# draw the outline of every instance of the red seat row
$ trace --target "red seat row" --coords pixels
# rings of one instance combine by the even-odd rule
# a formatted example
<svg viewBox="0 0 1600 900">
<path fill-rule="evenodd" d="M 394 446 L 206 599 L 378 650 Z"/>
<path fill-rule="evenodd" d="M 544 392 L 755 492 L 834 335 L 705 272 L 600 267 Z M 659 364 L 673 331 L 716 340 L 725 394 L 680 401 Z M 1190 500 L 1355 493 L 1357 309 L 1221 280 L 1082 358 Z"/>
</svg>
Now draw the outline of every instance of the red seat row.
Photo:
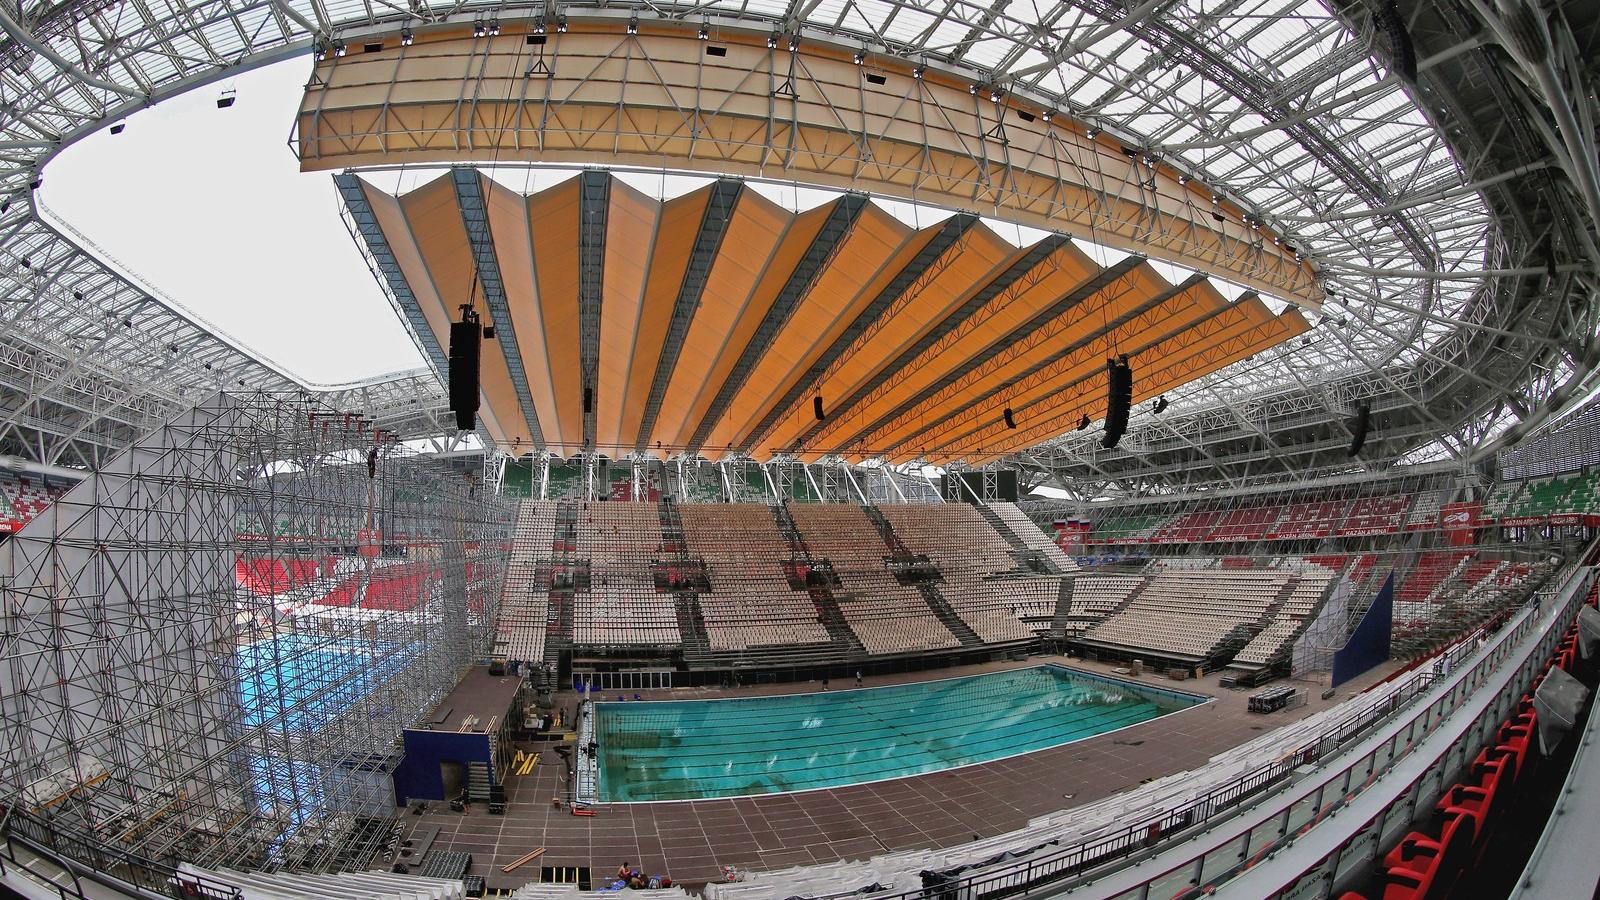
<svg viewBox="0 0 1600 900">
<path fill-rule="evenodd" d="M 1408 834 L 1383 858 L 1383 900 L 1417 900 L 1448 895 L 1464 875 L 1486 862 L 1485 852 L 1498 824 L 1505 820 L 1504 812 L 1519 794 L 1515 785 L 1526 782 L 1538 759 L 1533 741 L 1538 719 L 1533 697 L 1545 674 L 1541 673 L 1498 729 L 1493 742 L 1478 753 L 1465 777 L 1445 792 L 1436 805 L 1430 833 L 1415 831 Z M 1576 623 L 1569 628 L 1553 657 L 1546 664 L 1544 673 L 1557 666 L 1570 671 L 1578 661 Z M 1365 900 L 1362 894 L 1347 892 L 1340 900 Z"/>
</svg>

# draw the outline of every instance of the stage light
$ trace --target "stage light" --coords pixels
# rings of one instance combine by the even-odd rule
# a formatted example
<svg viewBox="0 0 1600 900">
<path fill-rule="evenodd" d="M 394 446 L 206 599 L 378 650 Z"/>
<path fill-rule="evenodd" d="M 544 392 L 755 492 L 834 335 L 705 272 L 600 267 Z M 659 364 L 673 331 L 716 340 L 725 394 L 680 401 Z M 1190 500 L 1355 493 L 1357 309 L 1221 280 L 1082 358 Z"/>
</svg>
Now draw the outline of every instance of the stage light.
<svg viewBox="0 0 1600 900">
<path fill-rule="evenodd" d="M 476 38 L 480 38 L 484 36 L 486 32 L 485 24 L 481 18 L 477 18 L 474 22 L 473 27 L 473 36 Z"/>
<path fill-rule="evenodd" d="M 863 65 L 865 59 L 864 54 L 858 51 L 853 54 L 852 59 L 853 63 L 857 66 Z"/>
<path fill-rule="evenodd" d="M 236 100 L 236 92 L 231 90 L 225 91 L 218 97 L 216 104 L 217 108 L 224 109 L 233 106 Z"/>
<path fill-rule="evenodd" d="M 787 49 L 791 52 L 797 51 L 800 44 L 800 40 L 797 35 L 790 35 L 787 45 Z"/>
<path fill-rule="evenodd" d="M 988 98 L 993 102 L 997 103 L 1001 101 L 1003 94 L 999 89 L 992 89 Z"/>
<path fill-rule="evenodd" d="M 975 83 L 969 85 L 969 94 L 976 95 L 978 92 L 979 86 Z"/>
<path fill-rule="evenodd" d="M 767 49 L 775 49 L 778 45 L 779 35 L 776 31 L 768 36 L 766 43 Z"/>
<path fill-rule="evenodd" d="M 1041 117 L 1044 122 L 1049 123 L 1052 119 L 1054 114 L 1052 110 L 1047 109 L 1042 112 Z"/>
<path fill-rule="evenodd" d="M 489 34 L 492 36 L 498 36 L 500 33 L 500 25 L 497 18 L 489 20 Z"/>
<path fill-rule="evenodd" d="M 637 17 L 632 17 L 628 22 L 626 28 L 626 33 L 630 35 L 635 35 L 638 33 L 639 21 Z"/>
<path fill-rule="evenodd" d="M 567 21 L 565 17 L 561 17 L 557 19 L 556 29 L 558 33 L 566 33 L 568 29 Z"/>
<path fill-rule="evenodd" d="M 913 67 L 912 73 L 912 77 L 917 80 L 921 80 L 924 76 L 925 72 L 925 68 L 921 66 Z"/>
<path fill-rule="evenodd" d="M 698 40 L 705 41 L 709 41 L 709 32 L 706 26 L 702 25 L 697 31 L 697 36 Z"/>
<path fill-rule="evenodd" d="M 347 53 L 347 46 L 343 40 L 336 40 L 333 44 L 333 53 L 335 57 L 344 57 Z"/>
<path fill-rule="evenodd" d="M 1091 126 L 1086 131 L 1086 136 L 1090 141 L 1095 139 L 1100 135 L 1100 130 L 1096 127 Z"/>
<path fill-rule="evenodd" d="M 126 121 L 120 121 L 110 126 L 110 133 L 114 135 L 121 134 L 126 128 Z"/>
<path fill-rule="evenodd" d="M 1221 200 L 1220 195 L 1212 195 L 1211 201 L 1213 206 L 1220 206 Z"/>
<path fill-rule="evenodd" d="M 542 35 L 546 33 L 546 27 L 542 20 L 535 23 L 534 30 L 534 34 Z"/>
<path fill-rule="evenodd" d="M 401 30 L 400 39 L 401 46 L 411 46 L 414 42 L 414 36 L 409 27 Z"/>
</svg>

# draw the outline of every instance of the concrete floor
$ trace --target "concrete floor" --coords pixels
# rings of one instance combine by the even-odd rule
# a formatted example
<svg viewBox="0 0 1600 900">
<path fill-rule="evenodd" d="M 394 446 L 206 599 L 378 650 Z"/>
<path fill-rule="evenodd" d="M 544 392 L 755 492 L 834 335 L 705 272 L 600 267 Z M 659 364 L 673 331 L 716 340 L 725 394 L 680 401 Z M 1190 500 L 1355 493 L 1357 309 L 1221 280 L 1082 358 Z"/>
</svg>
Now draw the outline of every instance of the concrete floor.
<svg viewBox="0 0 1600 900">
<path fill-rule="evenodd" d="M 435 803 L 425 815 L 403 817 L 406 829 L 441 826 L 434 848 L 471 852 L 473 874 L 483 875 L 489 888 L 512 888 L 539 878 L 539 866 L 590 866 L 597 886 L 625 860 L 649 873 L 665 873 L 688 886 L 718 879 L 723 865 L 757 870 L 868 857 L 894 850 L 948 846 L 1017 829 L 1038 815 L 1095 801 L 1155 777 L 1192 768 L 1257 735 L 1334 704 L 1383 679 L 1394 667 L 1386 664 L 1344 688 L 1331 700 L 1321 700 L 1322 684 L 1292 683 L 1308 689 L 1309 703 L 1294 710 L 1265 715 L 1248 713 L 1245 701 L 1254 690 L 1236 691 L 1218 688 L 1218 674 L 1178 683 L 1148 672 L 1137 680 L 1214 697 L 1214 701 L 1108 734 L 1009 759 L 865 785 L 748 798 L 599 805 L 591 817 L 552 808 L 551 799 L 566 793 L 565 767 L 553 752 L 546 752 L 532 775 L 509 778 L 507 814 L 490 816 L 482 803 L 461 814 Z M 866 687 L 988 672 L 1054 662 L 1109 675 L 1113 666 L 1064 657 L 1039 656 L 1031 659 L 868 678 Z M 821 687 L 813 682 L 725 690 L 702 688 L 640 692 L 648 699 L 690 699 L 809 692 Z M 540 846 L 547 850 L 542 858 L 507 875 L 499 867 Z M 572 708 L 577 699 L 570 694 L 557 696 L 557 703 Z M 831 682 L 834 690 L 853 688 L 853 678 Z"/>
</svg>

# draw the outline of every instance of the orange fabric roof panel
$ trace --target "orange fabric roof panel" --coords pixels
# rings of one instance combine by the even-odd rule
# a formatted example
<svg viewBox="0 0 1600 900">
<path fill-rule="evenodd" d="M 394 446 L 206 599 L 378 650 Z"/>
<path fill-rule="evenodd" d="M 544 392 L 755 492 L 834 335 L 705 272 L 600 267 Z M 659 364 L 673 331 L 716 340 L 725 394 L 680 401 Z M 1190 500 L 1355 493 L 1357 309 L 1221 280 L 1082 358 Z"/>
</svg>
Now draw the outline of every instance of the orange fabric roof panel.
<svg viewBox="0 0 1600 900">
<path fill-rule="evenodd" d="M 549 424 L 542 421 L 552 451 L 571 456 L 583 448 L 583 408 L 578 299 L 580 240 L 580 182 L 576 177 L 527 197 L 525 202 L 531 234 L 537 294 L 550 362 L 550 381 L 556 413 Z"/>
<path fill-rule="evenodd" d="M 968 362 L 998 343 L 1010 339 L 1016 330 L 1059 301 L 1100 268 L 1092 260 L 1068 242 L 1038 261 L 1031 269 L 957 325 L 956 329 L 918 354 L 898 372 L 852 408 L 831 416 L 810 443 L 822 449 L 841 444 L 945 377 L 964 368 Z"/>
<path fill-rule="evenodd" d="M 531 250 L 531 229 L 522 195 L 480 175 L 480 188 L 483 194 L 508 312 L 513 325 L 511 337 L 521 358 L 532 406 L 540 423 L 543 441 L 548 445 L 552 438 L 551 426 L 557 419 L 551 382 L 550 361 L 534 276 L 534 262 Z M 529 443 L 523 432 L 512 436 L 513 449 L 527 450 Z"/>
<path fill-rule="evenodd" d="M 1024 252 L 1005 241 L 984 225 L 972 228 L 943 254 L 940 259 L 887 310 L 877 323 L 858 336 L 818 383 L 816 392 L 823 397 L 825 412 L 835 413 L 828 403 L 840 403 L 928 331 Z M 790 410 L 784 422 L 771 434 L 770 446 L 791 447 L 816 423 L 809 402 Z"/>
<path fill-rule="evenodd" d="M 600 341 L 595 398 L 595 442 L 599 451 L 615 456 L 631 445 L 638 424 L 624 428 L 624 396 L 629 387 L 632 367 L 639 353 L 639 327 L 643 314 L 648 272 L 652 258 L 649 250 L 654 244 L 662 207 L 658 202 L 613 177 L 610 184 L 603 272 Z"/>
<path fill-rule="evenodd" d="M 457 203 L 453 181 L 447 176 L 435 180 L 405 195 L 399 201 L 436 291 L 436 299 L 451 322 L 459 316 L 459 305 L 467 301 L 475 283 L 476 267 Z M 529 430 L 523 418 L 498 339 L 482 342 L 480 366 L 481 414 L 493 440 L 509 444 L 514 437 L 528 435 Z M 479 293 L 476 304 L 481 315 L 488 317 L 487 307 Z M 448 330 L 443 344 L 448 347 Z"/>
<path fill-rule="evenodd" d="M 755 326 L 745 318 L 757 301 L 756 289 L 783 242 L 783 238 L 796 216 L 751 190 L 742 191 L 729 220 L 726 235 L 710 268 L 699 303 L 689 327 L 656 420 L 654 437 L 675 448 L 685 444 L 698 421 L 691 421 L 693 408 L 728 348 L 733 335 L 744 325 L 745 334 Z M 757 319 L 767 311 L 764 307 L 754 310 Z"/>
<path fill-rule="evenodd" d="M 1257 298 L 1250 297 L 1198 327 L 1163 342 L 1146 356 L 1153 362 L 1143 371 L 1135 362 L 1134 404 L 1139 404 L 1162 393 L 1214 372 L 1304 332 L 1309 326 L 1297 311 L 1289 310 L 1275 318 Z M 986 438 L 977 439 L 984 449 L 979 458 L 990 459 L 1044 440 L 1062 432 L 1065 421 L 1082 414 L 1074 409 L 1066 410 L 1033 426 L 1003 433 L 991 424 Z"/>
<path fill-rule="evenodd" d="M 713 447 L 732 446 L 759 418 L 805 364 L 809 351 L 822 352 L 815 346 L 818 332 L 827 329 L 819 327 L 836 323 L 840 313 L 877 278 L 862 278 L 862 273 L 877 273 L 912 232 L 870 202 L 865 206 L 823 270 L 819 272 L 769 346 L 749 372 L 744 384 L 729 402 L 728 409 L 710 433 L 706 444 Z"/>
<path fill-rule="evenodd" d="M 975 403 L 921 439 L 939 436 L 928 443 L 948 455 L 956 448 L 966 449 L 1038 427 L 1041 422 L 1059 421 L 1071 428 L 1084 413 L 1096 420 L 1102 416 L 1106 388 L 1105 361 L 1113 355 L 1125 352 L 1133 358 L 1136 372 L 1141 368 L 1138 360 L 1157 359 L 1194 343 L 1209 341 L 1215 335 L 1248 319 L 1244 312 L 1221 301 L 1201 289 L 1182 290 L 1146 314 L 1130 319 L 1120 329 L 1099 337 L 1081 349 L 1019 381 L 1015 389 L 1007 392 L 1003 404 Z M 1016 430 L 1004 429 L 1000 409 L 1009 404 L 1020 427 Z M 1156 370 L 1146 371 L 1146 380 Z"/>
<path fill-rule="evenodd" d="M 647 445 L 655 439 L 638 433 L 667 334 L 676 299 L 681 287 L 694 245 L 699 234 L 713 188 L 709 185 L 681 197 L 665 202 L 659 213 L 659 224 L 649 251 L 650 261 L 645 281 L 635 344 L 635 358 L 631 361 L 620 414 L 622 441 Z"/>
<path fill-rule="evenodd" d="M 1170 312 L 1186 308 L 1168 298 L 1164 304 L 1160 300 L 1172 287 L 1147 263 L 1142 262 L 1083 297 L 1079 302 L 1028 335 L 1020 336 L 998 355 L 960 375 L 954 382 L 927 397 L 867 437 L 868 448 L 933 448 L 942 435 L 959 425 L 969 407 L 985 405 L 992 394 L 1004 390 L 1001 405 L 1020 406 L 1023 385 L 1016 382 L 1069 347 L 1082 346 L 1074 355 L 1079 359 L 1104 360 L 1106 342 L 1118 340 L 1128 329 L 1116 325 L 1144 309 L 1148 314 L 1138 324 L 1146 323 L 1151 305 L 1166 305 Z M 1058 379 L 1054 389 L 1068 387 Z M 1196 308 L 1190 318 L 1202 313 Z"/>
<path fill-rule="evenodd" d="M 806 253 L 839 204 L 837 200 L 795 215 L 773 253 L 740 318 L 689 410 L 682 436 L 684 444 L 690 441 L 737 363 Z M 709 457 L 721 456 L 725 451 L 716 444 L 706 443 L 704 453 Z"/>
<path fill-rule="evenodd" d="M 759 364 L 734 406 L 744 421 L 736 436 L 725 436 L 716 443 L 739 446 L 758 457 L 766 456 L 770 441 L 753 430 L 876 297 L 939 235 L 940 223 L 914 232 L 875 205 L 864 210 L 838 258 L 819 278 Z M 809 405 L 809 396 L 801 400 Z"/>
</svg>

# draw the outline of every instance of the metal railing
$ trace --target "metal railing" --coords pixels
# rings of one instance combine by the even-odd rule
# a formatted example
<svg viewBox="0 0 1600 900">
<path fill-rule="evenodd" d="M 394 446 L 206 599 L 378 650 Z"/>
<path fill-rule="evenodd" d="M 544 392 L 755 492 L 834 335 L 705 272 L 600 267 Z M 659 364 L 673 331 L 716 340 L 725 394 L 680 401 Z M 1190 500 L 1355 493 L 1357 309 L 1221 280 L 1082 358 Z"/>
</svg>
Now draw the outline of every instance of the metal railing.
<svg viewBox="0 0 1600 900">
<path fill-rule="evenodd" d="M 1389 684 L 1389 694 L 1381 701 L 1339 720 L 1280 757 L 1179 806 L 1151 813 L 1115 832 L 1048 851 L 1053 841 L 1018 851 L 1027 857 L 899 892 L 872 894 L 873 900 L 987 900 L 1029 893 L 1047 885 L 1056 890 L 1069 886 L 1066 882 L 1177 837 L 1194 835 L 1202 824 L 1230 814 L 1261 794 L 1288 781 L 1296 769 L 1325 758 L 1365 736 L 1446 679 L 1480 649 L 1480 639 L 1490 638 L 1489 651 L 1447 694 L 1421 710 L 1404 726 L 1405 741 L 1397 734 L 1383 749 L 1365 756 L 1328 775 L 1308 804 L 1298 803 L 1280 812 L 1284 821 L 1273 829 L 1271 850 L 1307 824 L 1366 787 L 1377 774 L 1410 751 L 1432 727 L 1465 701 L 1471 686 L 1477 686 L 1506 658 L 1515 644 L 1539 625 L 1538 609 L 1556 599 L 1556 590 L 1536 592 L 1524 606 L 1533 612 L 1496 633 L 1485 627 L 1473 630 L 1437 658 L 1431 671 L 1416 671 Z M 1239 864 L 1241 850 L 1229 842 L 1225 866 L 1201 856 L 1144 881 L 1150 896 L 1181 896 L 1196 885 Z M 813 900 L 833 900 L 860 895 L 854 890 L 818 895 Z M 1164 879 L 1172 879 L 1172 891 L 1163 893 L 1155 888 Z M 1340 781 L 1325 803 L 1323 794 Z M 1354 773 L 1365 764 L 1359 782 Z"/>
<path fill-rule="evenodd" d="M 78 829 L 72 828 L 11 806 L 0 820 L 0 857 L 0 873 L 4 873 L 8 864 L 29 873 L 44 885 L 56 888 L 62 897 L 85 898 L 80 876 L 124 893 L 131 887 L 144 894 L 192 900 L 198 896 L 212 900 L 240 900 L 242 894 L 237 887 L 208 877 L 193 870 L 180 870 L 176 865 L 151 859 L 113 845 Z M 20 846 L 72 878 L 72 888 L 34 870 L 18 858 L 16 847 Z"/>
</svg>

